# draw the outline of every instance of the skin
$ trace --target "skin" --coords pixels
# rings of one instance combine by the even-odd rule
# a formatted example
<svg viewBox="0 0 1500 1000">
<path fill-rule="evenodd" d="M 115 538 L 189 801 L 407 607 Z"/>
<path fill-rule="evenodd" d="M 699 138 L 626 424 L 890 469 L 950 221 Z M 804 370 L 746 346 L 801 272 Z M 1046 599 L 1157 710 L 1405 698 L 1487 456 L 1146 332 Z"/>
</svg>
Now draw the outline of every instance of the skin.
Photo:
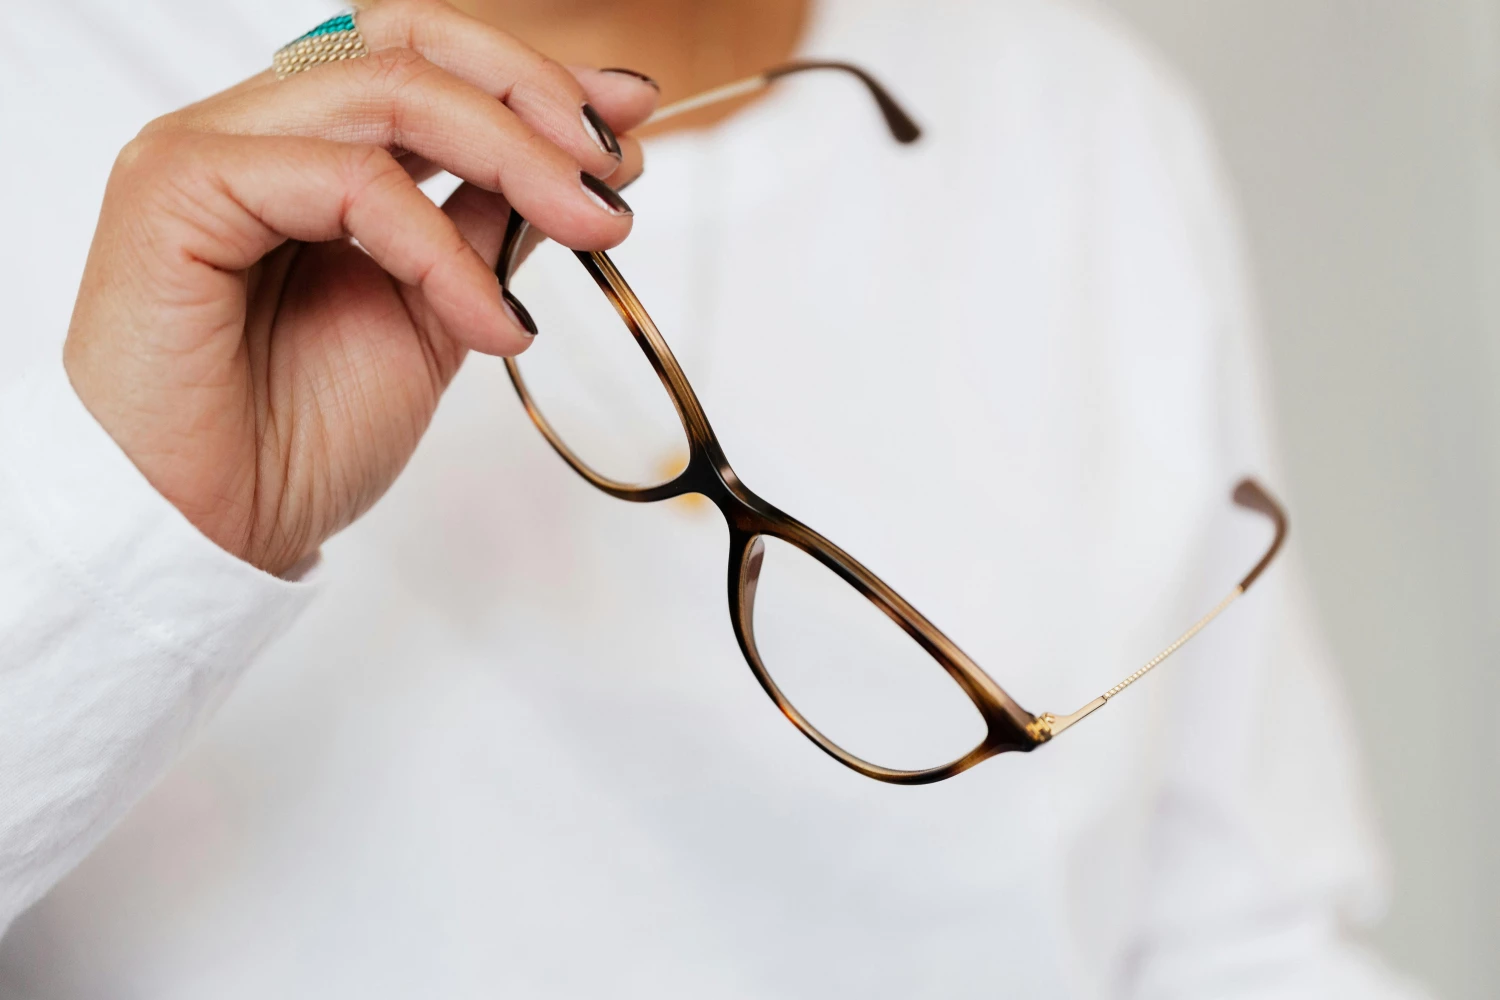
<svg viewBox="0 0 1500 1000">
<path fill-rule="evenodd" d="M 471 17 L 439 0 L 384 0 L 361 11 L 359 25 L 372 54 L 279 81 L 269 72 L 152 123 L 122 152 L 111 175 L 65 346 L 64 366 L 82 402 L 157 490 L 224 550 L 271 573 L 283 574 L 371 507 L 403 469 L 468 351 L 510 356 L 526 349 L 531 336 L 502 296 L 492 270 L 511 204 L 551 238 L 577 249 L 608 249 L 628 236 L 631 220 L 584 190 L 580 170 L 621 188 L 642 171 L 640 143 L 628 133 L 650 116 L 659 90 L 631 76 L 562 65 L 633 65 L 628 53 L 647 53 L 667 93 L 697 90 L 775 61 L 795 40 L 804 4 L 772 0 L 619 0 L 615 3 L 474 0 Z M 704 25 L 740 27 L 718 80 L 697 55 Z M 441 167 L 465 181 L 442 208 L 416 188 L 416 180 Z M 587 101 L 618 136 L 618 157 L 601 147 L 580 116 Z M 515 24 L 561 58 L 557 62 L 491 23 Z"/>
<path fill-rule="evenodd" d="M 809 0 L 457 0 L 460 7 L 476 17 L 501 26 L 568 65 L 625 66 L 647 73 L 659 83 L 666 103 L 748 76 L 789 59 L 809 19 Z M 672 129 L 708 126 L 739 111 L 745 102 L 716 106 L 669 123 Z"/>
</svg>

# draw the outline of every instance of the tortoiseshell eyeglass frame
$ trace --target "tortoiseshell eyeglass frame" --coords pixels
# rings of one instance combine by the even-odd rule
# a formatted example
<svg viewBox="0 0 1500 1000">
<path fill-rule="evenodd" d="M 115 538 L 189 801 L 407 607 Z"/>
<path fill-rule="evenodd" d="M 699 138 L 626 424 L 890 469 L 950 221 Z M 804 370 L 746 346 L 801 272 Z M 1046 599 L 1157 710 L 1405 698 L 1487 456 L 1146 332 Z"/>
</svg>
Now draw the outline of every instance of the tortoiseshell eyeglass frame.
<svg viewBox="0 0 1500 1000">
<path fill-rule="evenodd" d="M 1183 646 L 1252 585 L 1278 553 L 1287 532 L 1287 519 L 1280 505 L 1252 479 L 1241 480 L 1231 495 L 1235 504 L 1268 517 L 1275 527 L 1273 540 L 1249 573 L 1214 607 L 1149 662 L 1114 687 L 1073 713 L 1034 715 L 1019 706 L 983 669 L 885 582 L 829 540 L 753 493 L 733 472 L 695 392 L 658 329 L 607 253 L 576 251 L 576 256 L 611 302 L 657 374 L 677 409 L 688 440 L 690 457 L 684 470 L 663 484 L 644 486 L 614 481 L 593 470 L 563 441 L 534 401 L 515 358 L 505 362 L 513 384 L 533 423 L 572 469 L 599 490 L 620 499 L 645 504 L 697 493 L 716 505 L 729 527 L 728 593 L 731 622 L 744 657 L 762 687 L 788 719 L 819 748 L 849 768 L 872 779 L 899 784 L 922 784 L 948 779 L 999 753 L 1034 750 L 1093 712 Z M 986 737 L 969 752 L 945 765 L 921 770 L 894 770 L 857 757 L 827 738 L 781 693 L 757 650 L 754 624 L 755 598 L 764 550 L 763 535 L 781 539 L 813 557 L 887 614 L 943 668 L 977 708 L 987 727 Z M 895 141 L 907 145 L 922 134 L 911 118 L 879 83 L 857 66 L 835 62 L 797 62 L 662 108 L 652 122 L 756 91 L 787 75 L 815 70 L 840 71 L 860 79 L 876 102 Z M 506 286 L 520 264 L 530 224 L 513 212 L 495 271 Z"/>
</svg>

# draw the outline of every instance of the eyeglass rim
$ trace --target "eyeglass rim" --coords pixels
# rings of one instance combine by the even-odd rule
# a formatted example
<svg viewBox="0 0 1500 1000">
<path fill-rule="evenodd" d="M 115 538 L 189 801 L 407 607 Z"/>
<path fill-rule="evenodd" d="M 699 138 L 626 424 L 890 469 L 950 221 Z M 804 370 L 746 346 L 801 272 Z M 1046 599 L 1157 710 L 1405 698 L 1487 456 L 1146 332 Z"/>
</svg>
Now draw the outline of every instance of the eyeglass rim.
<svg viewBox="0 0 1500 1000">
<path fill-rule="evenodd" d="M 599 474 L 573 451 L 550 424 L 532 396 L 515 358 L 505 358 L 506 371 L 530 419 L 564 461 L 592 486 L 617 499 L 646 504 L 694 493 L 707 497 L 724 516 L 730 532 L 728 584 L 731 621 L 741 651 L 758 682 L 785 716 L 815 745 L 843 765 L 867 777 L 892 784 L 926 784 L 953 777 L 1000 753 L 1033 751 L 1090 714 L 1168 658 L 1249 589 L 1280 552 L 1289 526 L 1283 507 L 1253 479 L 1241 479 L 1231 496 L 1235 505 L 1267 516 L 1275 526 L 1274 538 L 1258 562 L 1224 599 L 1152 660 L 1105 693 L 1069 715 L 1032 714 L 1015 702 L 974 660 L 879 577 L 825 537 L 755 495 L 733 471 L 696 394 L 664 338 L 616 265 L 604 251 L 572 251 L 612 304 L 655 370 L 676 409 L 688 440 L 690 458 L 685 469 L 665 482 L 647 487 L 623 483 Z M 890 769 L 864 760 L 835 743 L 801 714 L 775 683 L 756 646 L 753 630 L 754 585 L 746 586 L 752 548 L 760 536 L 780 538 L 821 562 L 883 611 L 943 667 L 978 710 L 986 725 L 986 737 L 972 750 L 947 764 L 920 770 Z M 921 134 L 912 123 L 910 138 L 903 139 L 899 121 L 911 119 L 868 73 L 848 63 L 801 63 L 767 71 L 754 79 L 764 85 L 793 71 L 828 68 L 853 72 L 871 90 L 897 139 L 906 143 Z M 531 225 L 513 209 L 495 271 L 502 285 L 507 287 L 520 263 L 518 253 Z"/>
<path fill-rule="evenodd" d="M 608 254 L 601 251 L 572 251 L 611 302 L 661 380 L 682 422 L 690 454 L 686 469 L 662 484 L 640 486 L 616 481 L 597 472 L 568 446 L 535 402 L 516 358 L 504 359 L 508 375 L 531 420 L 550 445 L 576 473 L 600 491 L 624 501 L 650 503 L 695 493 L 709 499 L 725 518 L 730 530 L 729 597 L 731 620 L 741 651 L 758 682 L 785 716 L 818 747 L 844 765 L 868 777 L 892 783 L 913 784 L 944 780 L 1000 752 L 1028 751 L 1041 743 L 1026 728 L 1036 720 L 954 643 L 881 578 L 821 534 L 755 495 L 735 474 L 697 396 L 664 338 Z M 792 544 L 824 565 L 877 606 L 937 661 L 975 706 L 986 724 L 986 738 L 970 752 L 946 764 L 922 770 L 889 769 L 848 752 L 816 728 L 780 690 L 758 652 L 753 632 L 753 589 L 745 586 L 748 558 L 755 539 L 764 535 Z M 517 269 L 516 254 L 530 225 L 514 213 L 505 238 L 497 272 L 507 286 Z"/>
</svg>

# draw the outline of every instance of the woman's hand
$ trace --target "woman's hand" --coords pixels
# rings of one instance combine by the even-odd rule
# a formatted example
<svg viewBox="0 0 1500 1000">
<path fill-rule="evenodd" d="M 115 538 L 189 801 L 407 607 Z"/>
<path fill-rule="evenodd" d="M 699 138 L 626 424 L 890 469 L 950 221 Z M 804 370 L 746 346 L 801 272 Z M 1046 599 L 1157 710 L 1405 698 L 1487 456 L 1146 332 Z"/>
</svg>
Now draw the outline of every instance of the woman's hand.
<svg viewBox="0 0 1500 1000">
<path fill-rule="evenodd" d="M 641 172 L 640 145 L 622 133 L 644 121 L 655 105 L 655 89 L 632 75 L 563 69 L 506 35 L 433 0 L 387 0 L 359 13 L 359 27 L 372 54 L 277 81 L 270 72 L 151 124 L 121 154 L 110 180 L 66 343 L 65 366 L 80 399 L 158 491 L 220 547 L 274 574 L 288 569 L 369 508 L 404 467 L 468 349 L 509 356 L 527 347 L 529 317 L 506 302 L 492 270 L 511 204 L 551 238 L 579 250 L 613 247 L 630 232 L 629 210 L 609 190 L 589 192 L 587 173 L 619 186 Z M 419 192 L 416 180 L 441 167 L 466 181 L 441 209 Z M 588 104 L 607 125 L 589 124 Z"/>
</svg>

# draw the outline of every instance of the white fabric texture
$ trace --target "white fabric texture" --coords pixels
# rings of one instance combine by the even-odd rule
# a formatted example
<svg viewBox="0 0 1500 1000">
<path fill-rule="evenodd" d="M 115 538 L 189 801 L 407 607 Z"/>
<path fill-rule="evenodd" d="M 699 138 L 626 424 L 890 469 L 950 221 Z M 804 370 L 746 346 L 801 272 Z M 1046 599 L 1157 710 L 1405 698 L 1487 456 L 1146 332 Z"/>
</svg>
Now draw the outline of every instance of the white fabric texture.
<svg viewBox="0 0 1500 1000">
<path fill-rule="evenodd" d="M 0 672 L 0 914 L 7 922 L 67 873 L 174 759 L 197 718 L 217 702 L 241 669 L 289 626 L 309 598 L 311 586 L 275 579 L 236 559 L 198 533 L 174 507 L 154 491 L 73 394 L 60 368 L 48 368 L 6 389 L 0 402 L 0 552 L 0 635 L 5 640 Z"/>
<path fill-rule="evenodd" d="M 1149 679 L 1049 746 L 923 789 L 871 783 L 825 758 L 778 715 L 744 666 L 724 610 L 724 528 L 696 507 L 611 501 L 571 474 L 526 420 L 498 362 L 475 357 L 460 375 L 404 477 L 366 519 L 328 544 L 315 584 L 269 579 L 217 550 L 153 493 L 72 395 L 56 359 L 111 157 L 142 122 L 256 71 L 274 48 L 328 12 L 315 0 L 144 0 L 136 4 L 19 2 L 0 8 L 0 128 L 25 155 L 0 160 L 5 351 L 18 362 L 0 390 L 0 919 L 0 996 L 52 1000 L 109 997 L 931 997 L 1368 998 L 1413 995 L 1356 944 L 1356 927 L 1379 914 L 1383 880 L 1344 712 L 1292 550 L 1233 611 Z M 820 5 L 803 52 L 863 63 L 909 105 L 927 132 L 912 148 L 895 147 L 857 86 L 837 79 L 793 79 L 720 128 L 650 142 L 645 177 L 629 190 L 637 231 L 614 256 L 677 352 L 742 479 L 871 565 L 1033 711 L 1072 711 L 1148 658 L 1238 580 L 1266 541 L 1266 527 L 1228 505 L 1229 487 L 1246 472 L 1278 485 L 1233 219 L 1202 126 L 1177 84 L 1104 15 L 1072 2 L 832 0 Z"/>
</svg>

